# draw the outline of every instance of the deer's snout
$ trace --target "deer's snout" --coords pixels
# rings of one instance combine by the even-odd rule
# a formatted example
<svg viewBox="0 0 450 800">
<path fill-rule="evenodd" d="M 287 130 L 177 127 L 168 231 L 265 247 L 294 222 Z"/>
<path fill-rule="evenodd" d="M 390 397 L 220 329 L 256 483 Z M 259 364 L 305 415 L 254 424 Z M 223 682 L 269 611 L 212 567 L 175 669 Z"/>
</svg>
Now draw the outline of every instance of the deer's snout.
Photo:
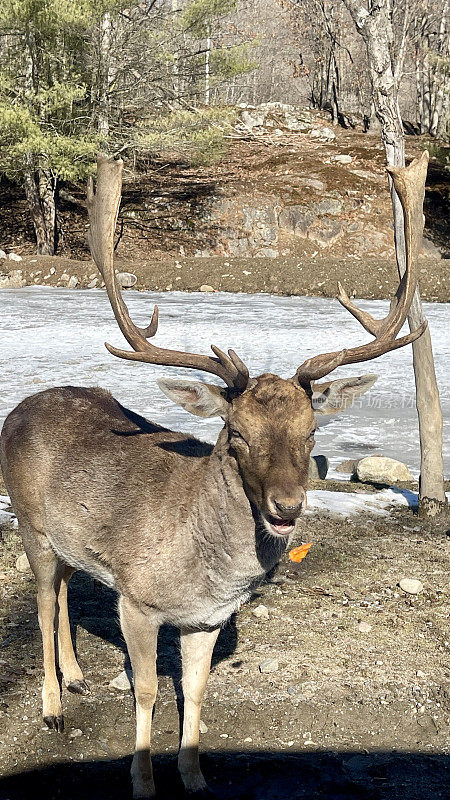
<svg viewBox="0 0 450 800">
<path fill-rule="evenodd" d="M 302 509 L 306 504 L 306 493 L 304 489 L 300 488 L 294 497 L 284 497 L 280 494 L 273 493 L 268 496 L 267 503 L 270 513 L 282 519 L 294 519 L 298 517 Z"/>
</svg>

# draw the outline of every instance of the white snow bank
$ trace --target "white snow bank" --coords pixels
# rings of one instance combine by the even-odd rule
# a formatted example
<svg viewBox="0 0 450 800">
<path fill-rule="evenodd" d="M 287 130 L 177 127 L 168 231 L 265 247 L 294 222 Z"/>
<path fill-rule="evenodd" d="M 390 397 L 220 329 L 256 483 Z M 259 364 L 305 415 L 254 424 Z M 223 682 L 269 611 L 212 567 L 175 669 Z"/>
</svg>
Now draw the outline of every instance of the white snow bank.
<svg viewBox="0 0 450 800">
<path fill-rule="evenodd" d="M 78 291 L 40 287 L 29 287 L 18 290 L 0 290 L 2 333 L 0 340 L 0 360 L 2 371 L 2 390 L 0 396 L 0 424 L 11 409 L 27 395 L 58 385 L 102 386 L 112 392 L 120 402 L 157 423 L 191 434 L 210 442 L 215 441 L 222 422 L 215 419 L 205 420 L 190 415 L 170 402 L 157 387 L 155 378 L 168 374 L 215 382 L 214 376 L 188 371 L 123 361 L 110 355 L 104 347 L 105 340 L 123 348 L 124 342 L 115 321 L 105 291 Z M 245 360 L 252 376 L 268 370 L 287 378 L 294 374 L 298 365 L 313 354 L 361 344 L 369 338 L 351 315 L 335 300 L 309 297 L 275 297 L 267 295 L 138 292 L 126 291 L 126 301 L 136 324 L 147 324 L 155 301 L 160 307 L 160 324 L 155 343 L 162 346 L 208 354 L 212 342 L 224 350 L 231 347 Z M 342 460 L 379 453 L 405 462 L 417 477 L 420 459 L 411 347 L 405 347 L 363 364 L 350 365 L 335 372 L 332 377 L 376 372 L 380 377 L 372 390 L 344 413 L 322 420 L 314 453 L 324 453 L 331 461 L 330 477 L 343 477 L 333 471 Z M 444 417 L 444 461 L 446 474 L 450 475 L 450 453 L 447 445 L 450 427 L 450 369 L 449 304 L 425 303 L 424 307 L 430 326 Z M 378 317 L 385 315 L 389 307 L 386 301 L 363 301 L 358 305 Z"/>
</svg>

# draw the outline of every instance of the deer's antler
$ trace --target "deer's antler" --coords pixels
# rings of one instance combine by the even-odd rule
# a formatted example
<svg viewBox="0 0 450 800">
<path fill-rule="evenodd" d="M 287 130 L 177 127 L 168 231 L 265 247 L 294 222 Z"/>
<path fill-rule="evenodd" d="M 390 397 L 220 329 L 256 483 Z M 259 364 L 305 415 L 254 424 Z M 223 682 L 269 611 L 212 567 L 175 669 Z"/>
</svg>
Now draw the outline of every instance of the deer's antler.
<svg viewBox="0 0 450 800">
<path fill-rule="evenodd" d="M 417 284 L 417 260 L 422 238 L 424 224 L 423 215 L 423 203 L 429 154 L 425 150 L 420 157 L 414 160 L 407 168 L 389 167 L 387 169 L 392 178 L 404 212 L 404 225 L 406 249 L 406 269 L 391 303 L 388 315 L 379 321 L 366 312 L 361 310 L 351 301 L 339 282 L 337 299 L 361 324 L 376 339 L 362 346 L 318 355 L 307 360 L 298 368 L 293 380 L 302 385 L 306 385 L 327 375 L 339 366 L 373 359 L 387 352 L 404 346 L 420 337 L 427 325 L 426 321 L 416 330 L 400 338 L 396 338 L 407 317 Z"/>
<path fill-rule="evenodd" d="M 88 183 L 87 202 L 90 225 L 88 237 L 91 254 L 104 280 L 111 305 L 121 331 L 133 350 L 129 351 L 119 349 L 105 343 L 110 353 L 121 358 L 149 363 L 197 369 L 217 375 L 230 387 L 242 391 L 247 385 L 249 378 L 249 370 L 233 350 L 228 350 L 228 355 L 212 345 L 215 357 L 189 353 L 157 347 L 147 340 L 156 334 L 158 326 L 158 307 L 155 306 L 150 323 L 146 328 L 140 328 L 133 323 L 121 294 L 115 274 L 113 262 L 113 247 L 114 234 L 121 195 L 123 161 L 100 156 L 98 160 L 97 186 L 95 194 L 92 179 Z"/>
</svg>

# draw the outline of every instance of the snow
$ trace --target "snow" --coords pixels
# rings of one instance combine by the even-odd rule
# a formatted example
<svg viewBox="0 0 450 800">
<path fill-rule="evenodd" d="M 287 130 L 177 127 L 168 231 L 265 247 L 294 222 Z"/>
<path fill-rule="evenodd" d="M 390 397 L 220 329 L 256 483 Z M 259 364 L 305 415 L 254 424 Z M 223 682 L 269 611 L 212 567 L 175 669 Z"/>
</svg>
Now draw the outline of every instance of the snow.
<svg viewBox="0 0 450 800">
<path fill-rule="evenodd" d="M 221 426 L 221 420 L 204 420 L 191 416 L 171 403 L 158 389 L 155 378 L 164 375 L 177 375 L 215 382 L 214 377 L 191 371 L 128 362 L 112 357 L 103 346 L 105 340 L 120 347 L 124 346 L 105 293 L 99 290 L 79 291 L 41 287 L 29 287 L 21 290 L 0 290 L 2 333 L 0 340 L 0 362 L 2 366 L 2 390 L 0 398 L 0 424 L 13 407 L 27 395 L 55 385 L 100 385 L 108 389 L 125 405 L 161 424 L 191 433 L 210 442 L 214 441 Z M 211 342 L 224 349 L 231 347 L 246 361 L 253 376 L 269 370 L 286 377 L 294 374 L 298 365 L 311 355 L 363 343 L 369 337 L 351 316 L 335 301 L 329 299 L 217 293 L 140 293 L 130 290 L 124 294 L 133 318 L 140 325 L 149 322 L 154 302 L 160 306 L 160 326 L 156 341 L 162 346 L 208 353 Z M 344 459 L 379 453 L 404 461 L 417 476 L 419 465 L 418 435 L 410 347 L 406 347 L 362 365 L 351 365 L 336 371 L 332 377 L 376 372 L 380 377 L 373 389 L 344 413 L 324 420 L 316 438 L 315 452 L 327 455 L 331 463 L 330 477 L 335 476 L 334 468 Z M 450 372 L 449 304 L 425 304 L 425 311 L 430 324 L 445 421 L 445 472 L 450 475 L 450 455 L 446 451 L 450 426 Z M 360 306 L 377 316 L 384 316 L 389 308 L 386 301 L 358 301 Z"/>
</svg>

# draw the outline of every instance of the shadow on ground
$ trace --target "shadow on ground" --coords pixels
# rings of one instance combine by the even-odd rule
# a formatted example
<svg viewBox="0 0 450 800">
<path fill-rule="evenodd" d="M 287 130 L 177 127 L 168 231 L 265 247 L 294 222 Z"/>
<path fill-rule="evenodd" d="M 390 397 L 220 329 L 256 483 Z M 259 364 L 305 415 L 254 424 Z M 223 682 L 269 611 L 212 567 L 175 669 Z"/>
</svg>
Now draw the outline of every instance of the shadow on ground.
<svg viewBox="0 0 450 800">
<path fill-rule="evenodd" d="M 380 752 L 376 753 L 342 753 L 338 752 L 288 753 L 239 751 L 235 752 L 211 752 L 202 756 L 203 770 L 210 785 L 222 800 L 350 800 L 435 800 L 448 797 L 450 788 L 450 757 L 417 753 Z M 125 800 L 131 796 L 128 772 L 131 759 L 123 758 L 111 761 L 63 762 L 28 772 L 9 776 L 0 781 L 0 800 L 27 800 L 33 798 L 84 800 L 88 797 L 98 800 Z M 184 794 L 177 776 L 174 757 L 155 754 L 154 759 L 155 779 L 160 800 L 182 798 Z"/>
</svg>

